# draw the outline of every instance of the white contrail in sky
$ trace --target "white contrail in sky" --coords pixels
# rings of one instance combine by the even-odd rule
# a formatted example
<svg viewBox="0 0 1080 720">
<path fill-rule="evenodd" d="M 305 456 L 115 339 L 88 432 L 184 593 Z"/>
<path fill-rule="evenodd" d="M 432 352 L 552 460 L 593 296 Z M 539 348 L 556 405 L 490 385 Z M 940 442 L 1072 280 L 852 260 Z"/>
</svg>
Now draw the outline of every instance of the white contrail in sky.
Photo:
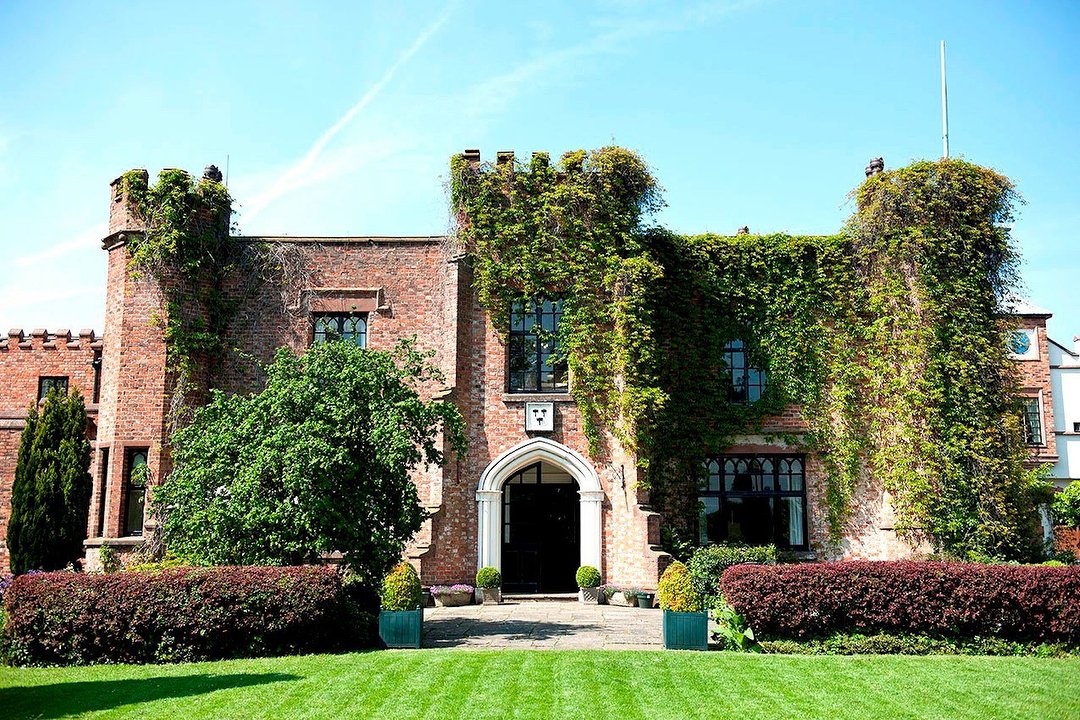
<svg viewBox="0 0 1080 720">
<path fill-rule="evenodd" d="M 315 166 L 322 152 L 335 136 L 351 122 L 383 89 L 393 78 L 397 71 L 417 53 L 434 33 L 438 31 L 448 18 L 457 3 L 450 3 L 443 11 L 413 42 L 397 59 L 377 82 L 369 88 L 357 102 L 329 128 L 321 135 L 302 158 L 291 166 L 275 180 L 271 186 L 257 195 L 248 205 L 243 218 L 244 222 L 250 222 L 273 201 L 292 190 L 303 185 Z"/>
</svg>

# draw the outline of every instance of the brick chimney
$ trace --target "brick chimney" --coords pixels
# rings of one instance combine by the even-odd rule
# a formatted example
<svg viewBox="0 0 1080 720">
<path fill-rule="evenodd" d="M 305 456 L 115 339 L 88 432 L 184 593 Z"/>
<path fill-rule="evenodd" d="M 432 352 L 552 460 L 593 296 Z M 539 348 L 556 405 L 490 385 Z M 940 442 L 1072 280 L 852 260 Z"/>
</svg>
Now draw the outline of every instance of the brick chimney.
<svg viewBox="0 0 1080 720">
<path fill-rule="evenodd" d="M 884 171 L 884 162 L 882 156 L 871 160 L 869 164 L 865 169 L 865 174 L 867 178 L 880 173 Z"/>
</svg>

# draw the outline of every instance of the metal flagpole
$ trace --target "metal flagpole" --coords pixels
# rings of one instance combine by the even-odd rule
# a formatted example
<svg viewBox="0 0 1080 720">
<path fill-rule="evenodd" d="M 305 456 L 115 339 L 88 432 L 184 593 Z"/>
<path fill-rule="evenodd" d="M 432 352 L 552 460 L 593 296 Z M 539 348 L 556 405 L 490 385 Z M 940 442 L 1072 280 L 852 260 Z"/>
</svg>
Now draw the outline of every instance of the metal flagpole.
<svg viewBox="0 0 1080 720">
<path fill-rule="evenodd" d="M 943 141 L 943 159 L 949 159 L 949 154 L 948 116 L 947 99 L 946 68 L 945 63 L 945 42 L 943 39 L 940 44 L 941 78 L 942 125 Z"/>
</svg>

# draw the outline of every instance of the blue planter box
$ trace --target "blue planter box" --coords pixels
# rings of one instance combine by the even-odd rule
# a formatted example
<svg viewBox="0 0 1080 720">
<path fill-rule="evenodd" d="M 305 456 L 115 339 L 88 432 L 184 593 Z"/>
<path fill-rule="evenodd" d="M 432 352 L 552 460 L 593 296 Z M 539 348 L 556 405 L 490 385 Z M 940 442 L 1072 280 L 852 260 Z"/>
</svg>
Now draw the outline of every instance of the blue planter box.
<svg viewBox="0 0 1080 720">
<path fill-rule="evenodd" d="M 379 616 L 379 637 L 387 648 L 420 648 L 421 644 L 423 617 L 423 611 L 421 607 L 414 610 L 396 611 L 381 610 Z"/>
<path fill-rule="evenodd" d="M 676 612 L 668 610 L 663 610 L 663 640 L 665 649 L 684 650 L 707 650 L 708 634 L 708 612 Z"/>
</svg>

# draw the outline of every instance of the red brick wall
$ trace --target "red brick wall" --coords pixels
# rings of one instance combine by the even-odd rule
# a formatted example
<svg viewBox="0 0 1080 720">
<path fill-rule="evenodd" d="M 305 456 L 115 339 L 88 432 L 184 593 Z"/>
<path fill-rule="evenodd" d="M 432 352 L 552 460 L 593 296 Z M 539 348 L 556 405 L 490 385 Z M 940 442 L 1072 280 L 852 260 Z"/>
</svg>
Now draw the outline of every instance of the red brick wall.
<svg viewBox="0 0 1080 720">
<path fill-rule="evenodd" d="M 81 391 L 86 403 L 89 417 L 88 434 L 92 442 L 96 436 L 98 408 L 93 402 L 94 384 L 94 358 L 101 352 L 102 342 L 88 329 L 73 337 L 66 329 L 51 333 L 44 330 L 35 330 L 28 335 L 17 329 L 0 339 L 0 376 L 4 390 L 0 395 L 0 574 L 9 571 L 9 561 L 6 539 L 7 525 L 10 514 L 10 494 L 15 471 L 19 443 L 28 408 L 38 400 L 39 376 L 65 376 L 69 378 L 69 389 Z"/>
<path fill-rule="evenodd" d="M 1038 338 L 1038 358 L 1031 360 L 1016 360 L 1020 378 L 1021 395 L 1027 397 L 1041 396 L 1043 445 L 1028 447 L 1032 464 L 1053 463 L 1058 460 L 1054 427 L 1054 412 L 1050 382 L 1049 347 L 1045 317 L 1031 316 L 1016 318 L 1015 327 L 1036 330 Z"/>
</svg>

